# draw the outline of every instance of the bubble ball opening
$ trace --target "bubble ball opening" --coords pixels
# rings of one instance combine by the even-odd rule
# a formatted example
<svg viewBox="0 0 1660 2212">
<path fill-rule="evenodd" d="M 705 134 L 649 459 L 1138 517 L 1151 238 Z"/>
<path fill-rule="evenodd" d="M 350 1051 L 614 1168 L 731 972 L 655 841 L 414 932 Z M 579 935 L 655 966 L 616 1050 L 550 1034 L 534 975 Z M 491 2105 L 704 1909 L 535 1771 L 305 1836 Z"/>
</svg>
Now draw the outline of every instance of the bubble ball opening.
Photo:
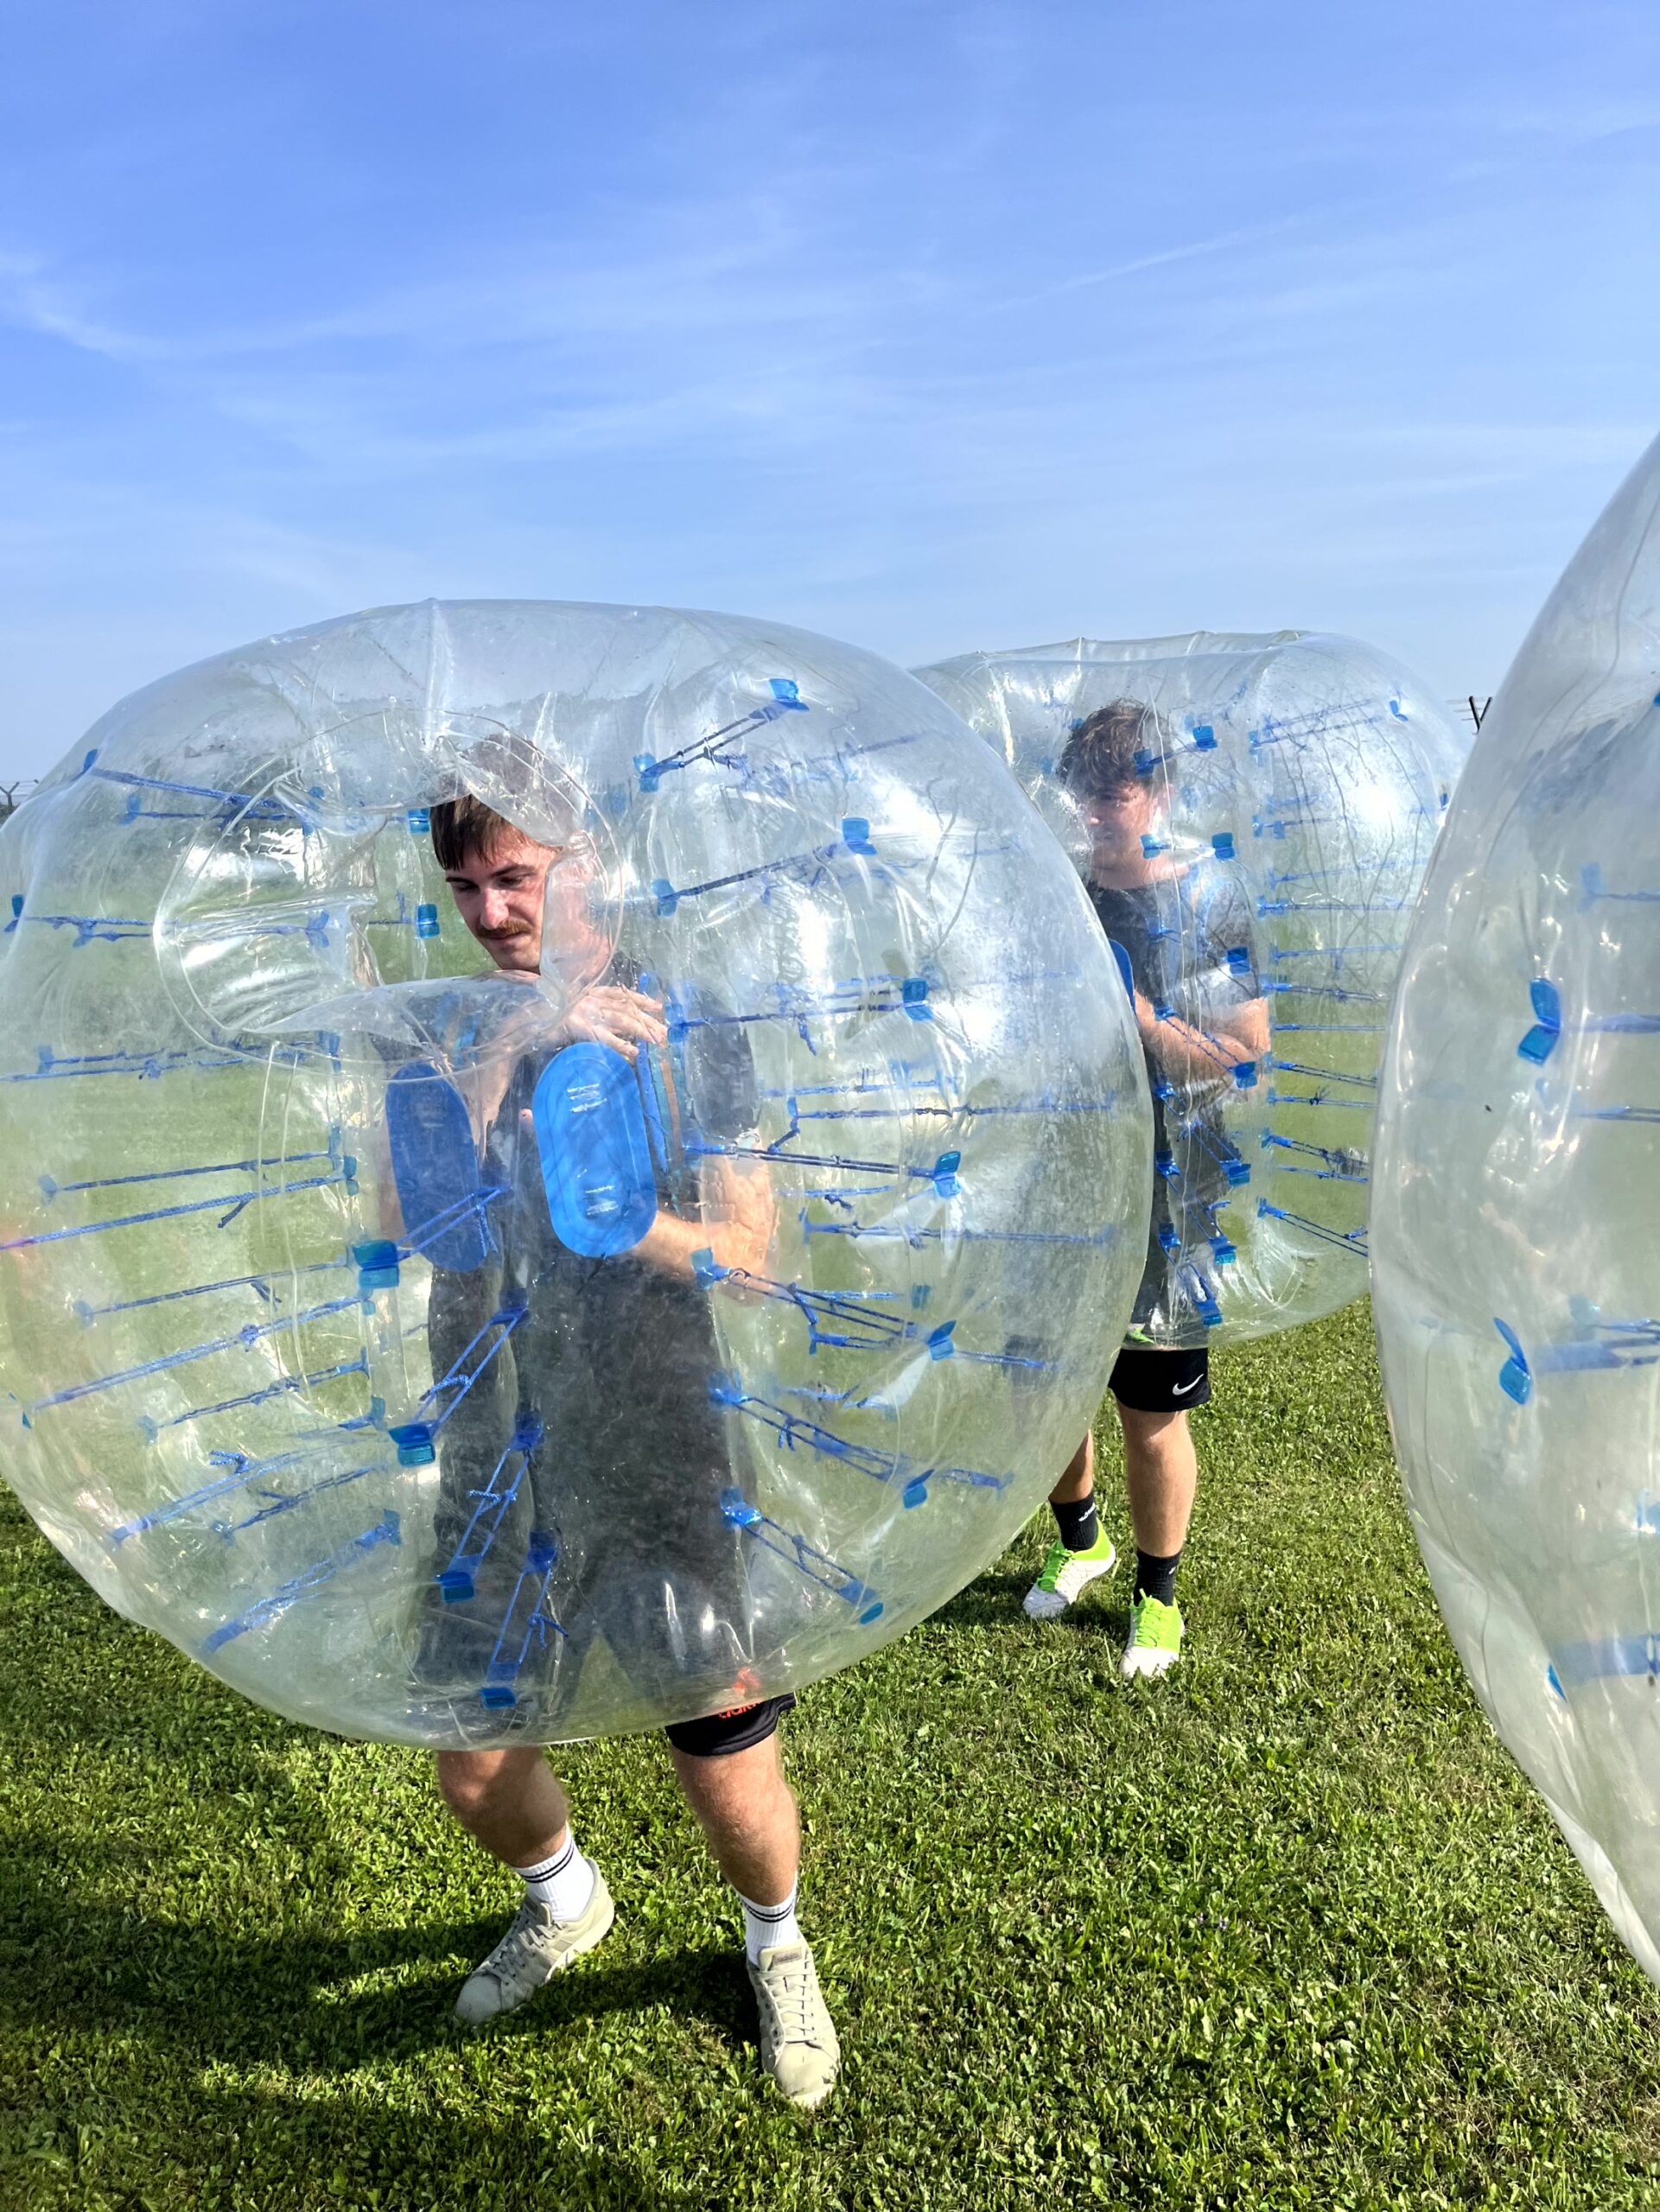
<svg viewBox="0 0 1660 2212">
<path fill-rule="evenodd" d="M 108 1601 L 274 1711 L 347 1735 L 457 1748 L 625 1733 L 796 1689 L 900 1635 L 979 1572 L 1041 1500 L 1097 1407 L 1136 1288 L 1151 1169 L 1150 1109 L 1132 1015 L 1081 887 L 1009 775 L 925 686 L 851 646 L 735 617 L 542 602 L 464 602 L 382 609 L 260 642 L 167 678 L 116 706 L 0 832 L 10 922 L 0 944 L 0 1109 L 7 1135 L 0 1240 L 0 1352 L 12 1424 L 7 1476 L 41 1529 Z M 435 808 L 478 798 L 546 871 L 539 972 L 512 974 L 464 928 L 432 849 Z"/>
<path fill-rule="evenodd" d="M 1463 749 L 1447 717 L 1407 672 L 1357 640 L 1289 631 L 1264 635 L 1208 632 L 1118 643 L 1086 640 L 965 656 L 916 671 L 1008 763 L 1083 875 L 1136 1005 L 1154 1103 L 1156 1175 L 1144 1275 L 1133 1312 L 1139 1340 L 1173 1348 L 1263 1336 L 1332 1313 L 1365 1292 L 1371 1131 L 1387 1006 L 1410 913 Z"/>
<path fill-rule="evenodd" d="M 1660 442 L 1644 455 L 1564 572 L 1489 709 L 1450 811 L 1405 952 L 1382 1084 L 1373 1232 L 1373 1299 L 1386 1395 L 1413 1523 L 1442 1611 L 1475 1691 L 1502 1738 L 1542 1796 L 1622 1937 L 1650 1978 L 1660 1982 L 1660 1472 L 1655 1456 L 1660 1429 L 1660 884 L 1652 836 L 1660 790 Z"/>
</svg>

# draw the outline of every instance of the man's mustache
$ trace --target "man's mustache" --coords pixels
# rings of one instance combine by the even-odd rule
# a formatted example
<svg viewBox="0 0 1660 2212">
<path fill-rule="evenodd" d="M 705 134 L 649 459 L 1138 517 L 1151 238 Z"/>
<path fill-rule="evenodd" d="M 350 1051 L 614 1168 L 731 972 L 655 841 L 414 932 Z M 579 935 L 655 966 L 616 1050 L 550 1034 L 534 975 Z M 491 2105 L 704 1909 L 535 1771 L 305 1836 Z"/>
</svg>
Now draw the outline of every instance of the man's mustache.
<svg viewBox="0 0 1660 2212">
<path fill-rule="evenodd" d="M 529 936 L 534 933 L 531 925 L 520 921 L 508 924 L 495 929 L 480 929 L 478 933 L 486 941 L 504 941 Z"/>
</svg>

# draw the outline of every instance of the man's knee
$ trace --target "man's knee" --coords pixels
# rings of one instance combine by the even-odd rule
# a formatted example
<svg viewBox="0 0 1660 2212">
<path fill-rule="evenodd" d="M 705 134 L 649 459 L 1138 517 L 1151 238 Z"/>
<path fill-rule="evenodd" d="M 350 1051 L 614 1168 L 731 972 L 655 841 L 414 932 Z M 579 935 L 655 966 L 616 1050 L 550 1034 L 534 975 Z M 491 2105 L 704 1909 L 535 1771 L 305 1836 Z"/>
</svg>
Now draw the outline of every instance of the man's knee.
<svg viewBox="0 0 1660 2212">
<path fill-rule="evenodd" d="M 673 1761 L 686 1802 L 718 1859 L 731 1849 L 798 1847 L 798 1821 L 795 1796 L 783 1774 L 774 1739 L 744 1754 L 712 1759 L 674 1753 Z"/>
<path fill-rule="evenodd" d="M 436 1781 L 442 1796 L 456 1817 L 469 1827 L 499 1805 L 512 1801 L 522 1789 L 542 1756 L 538 1749 L 528 1748 L 484 1751 L 441 1751 L 436 1754 Z"/>
<path fill-rule="evenodd" d="M 760 1741 L 733 1751 L 711 1755 L 691 1751 L 671 1743 L 671 1760 L 687 1800 L 700 1815 L 722 1819 L 744 1816 L 780 1797 L 793 1799 L 784 1777 L 779 1735 L 775 1730 Z"/>
<path fill-rule="evenodd" d="M 1166 1436 L 1178 1434 L 1186 1428 L 1188 1418 L 1185 1411 L 1148 1411 L 1117 1403 L 1116 1408 L 1123 1432 L 1127 1440 L 1134 1444 L 1152 1446 Z"/>
</svg>

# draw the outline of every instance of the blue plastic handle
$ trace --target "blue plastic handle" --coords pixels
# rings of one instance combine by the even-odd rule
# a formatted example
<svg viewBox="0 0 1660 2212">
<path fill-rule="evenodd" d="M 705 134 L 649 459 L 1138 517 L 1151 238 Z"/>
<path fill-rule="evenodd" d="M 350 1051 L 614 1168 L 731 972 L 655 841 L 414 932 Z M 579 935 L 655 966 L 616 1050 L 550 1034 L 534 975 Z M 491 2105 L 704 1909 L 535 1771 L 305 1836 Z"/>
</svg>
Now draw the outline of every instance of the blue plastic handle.
<svg viewBox="0 0 1660 2212">
<path fill-rule="evenodd" d="M 556 1054 L 537 1083 L 531 1113 L 551 1225 L 563 1245 L 583 1257 L 615 1257 L 637 1244 L 651 1227 L 658 1210 L 652 1154 L 639 1088 L 632 1065 L 620 1053 L 591 1042 L 580 1042 Z"/>
<path fill-rule="evenodd" d="M 1536 1020 L 1517 1046 L 1518 1055 L 1537 1065 L 1542 1065 L 1549 1058 L 1562 1033 L 1561 1001 L 1558 990 L 1547 979 L 1540 978 L 1530 987 L 1530 1002 Z"/>
</svg>

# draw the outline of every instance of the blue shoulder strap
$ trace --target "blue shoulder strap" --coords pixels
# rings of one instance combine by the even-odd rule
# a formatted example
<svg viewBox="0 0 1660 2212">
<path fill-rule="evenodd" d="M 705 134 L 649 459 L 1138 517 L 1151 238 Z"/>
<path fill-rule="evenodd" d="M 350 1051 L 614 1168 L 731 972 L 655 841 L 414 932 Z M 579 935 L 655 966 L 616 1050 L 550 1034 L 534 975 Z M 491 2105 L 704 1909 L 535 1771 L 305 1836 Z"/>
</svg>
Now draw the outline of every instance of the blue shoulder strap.
<svg viewBox="0 0 1660 2212">
<path fill-rule="evenodd" d="M 1121 978 L 1127 994 L 1133 1003 L 1135 994 L 1131 963 L 1126 948 L 1117 940 L 1109 936 L 1108 944 L 1116 961 Z"/>
<path fill-rule="evenodd" d="M 466 1104 L 457 1089 L 429 1063 L 415 1063 L 399 1069 L 388 1084 L 386 1111 L 393 1173 L 409 1243 L 436 1267 L 454 1273 L 473 1273 L 489 1257 L 494 1245 L 483 1212 L 479 1157 Z"/>
</svg>

